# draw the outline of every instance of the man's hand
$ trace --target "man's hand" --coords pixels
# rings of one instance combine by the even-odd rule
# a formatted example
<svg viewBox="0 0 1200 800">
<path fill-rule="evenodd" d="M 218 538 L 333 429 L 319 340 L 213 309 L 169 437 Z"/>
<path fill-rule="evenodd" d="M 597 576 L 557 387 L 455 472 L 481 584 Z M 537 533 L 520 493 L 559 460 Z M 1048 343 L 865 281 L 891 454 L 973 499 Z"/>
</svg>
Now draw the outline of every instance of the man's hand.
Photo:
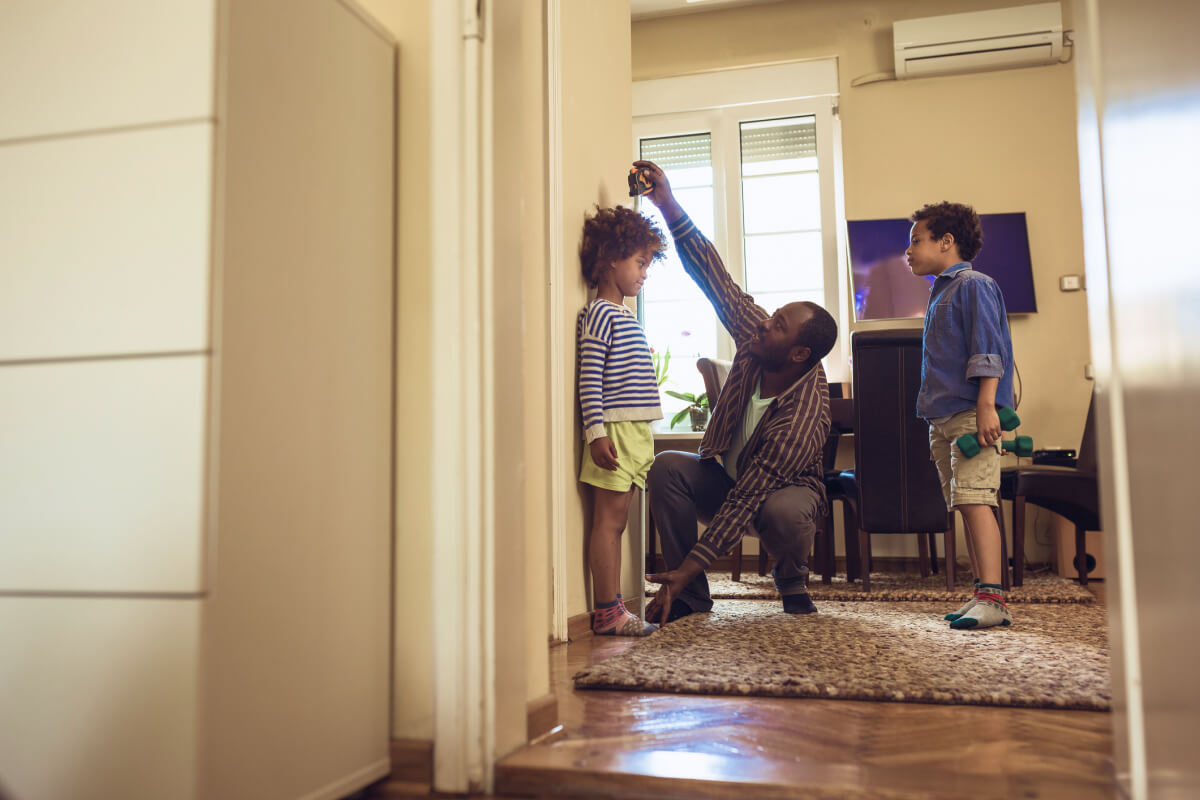
<svg viewBox="0 0 1200 800">
<path fill-rule="evenodd" d="M 603 469 L 614 471 L 618 470 L 618 460 L 616 448 L 611 439 L 605 436 L 597 438 L 590 443 L 590 449 L 591 457 L 595 464 Z"/>
<path fill-rule="evenodd" d="M 698 563 L 689 558 L 685 558 L 683 563 L 679 568 L 662 573 L 658 573 L 645 576 L 648 581 L 659 584 L 660 588 L 646 608 L 646 621 L 667 624 L 673 601 L 694 578 L 702 572 Z"/>
<path fill-rule="evenodd" d="M 993 404 L 977 406 L 977 437 L 981 446 L 988 446 L 999 440 L 1002 434 L 1002 429 L 996 409 Z"/>
<path fill-rule="evenodd" d="M 653 189 L 645 195 L 663 214 L 665 220 L 669 225 L 683 216 L 684 212 L 675 199 L 668 180 L 665 174 L 654 162 L 642 160 L 632 162 L 635 167 L 646 170 L 653 185 Z"/>
</svg>

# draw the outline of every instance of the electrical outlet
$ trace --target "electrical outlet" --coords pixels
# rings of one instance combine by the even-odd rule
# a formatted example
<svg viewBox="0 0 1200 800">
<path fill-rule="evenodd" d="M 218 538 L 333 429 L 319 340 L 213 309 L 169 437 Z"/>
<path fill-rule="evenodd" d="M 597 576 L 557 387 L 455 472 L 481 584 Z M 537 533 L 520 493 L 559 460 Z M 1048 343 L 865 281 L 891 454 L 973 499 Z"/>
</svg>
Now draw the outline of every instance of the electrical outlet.
<svg viewBox="0 0 1200 800">
<path fill-rule="evenodd" d="M 1082 283 L 1081 276 L 1077 275 L 1065 275 L 1060 277 L 1060 290 L 1064 292 L 1077 291 L 1082 288 Z"/>
</svg>

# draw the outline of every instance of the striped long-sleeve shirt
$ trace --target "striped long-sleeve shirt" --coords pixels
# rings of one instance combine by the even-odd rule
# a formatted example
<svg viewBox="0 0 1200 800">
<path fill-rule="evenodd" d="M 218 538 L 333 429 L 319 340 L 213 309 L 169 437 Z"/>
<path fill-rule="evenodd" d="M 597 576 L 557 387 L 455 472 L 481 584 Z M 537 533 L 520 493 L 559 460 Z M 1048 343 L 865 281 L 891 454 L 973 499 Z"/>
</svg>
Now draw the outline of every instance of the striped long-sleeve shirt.
<svg viewBox="0 0 1200 800">
<path fill-rule="evenodd" d="M 603 423 L 607 421 L 647 421 L 660 419 L 662 415 L 658 386 L 648 345 L 642 328 L 628 307 L 597 298 L 581 311 L 577 323 L 577 335 L 579 351 L 579 394 L 585 438 L 588 443 L 606 435 Z"/>
<path fill-rule="evenodd" d="M 794 485 L 810 488 L 818 495 L 821 514 L 828 507 L 823 482 L 822 451 L 830 426 L 828 385 L 823 369 L 819 364 L 774 398 L 737 459 L 737 480 L 705 532 L 688 555 L 706 569 L 752 530 L 753 522 L 763 502 L 777 489 Z M 685 215 L 669 226 L 684 268 L 712 303 L 721 321 L 733 338 L 738 350 L 698 451 L 701 458 L 712 458 L 727 451 L 740 431 L 746 407 L 763 373 L 759 361 L 750 355 L 745 346 L 768 313 L 734 283 L 713 246 Z"/>
</svg>

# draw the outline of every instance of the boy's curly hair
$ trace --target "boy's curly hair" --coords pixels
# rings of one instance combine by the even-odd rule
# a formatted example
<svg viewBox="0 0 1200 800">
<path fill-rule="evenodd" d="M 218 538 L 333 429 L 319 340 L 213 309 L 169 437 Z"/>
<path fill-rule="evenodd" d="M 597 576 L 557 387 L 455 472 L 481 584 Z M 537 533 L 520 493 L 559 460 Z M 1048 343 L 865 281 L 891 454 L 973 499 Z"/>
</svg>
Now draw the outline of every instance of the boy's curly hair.
<svg viewBox="0 0 1200 800">
<path fill-rule="evenodd" d="M 601 273 L 611 262 L 625 259 L 644 249 L 650 249 L 653 262 L 665 257 L 666 241 L 659 227 L 637 211 L 619 205 L 612 208 L 596 208 L 594 215 L 586 217 L 579 252 L 583 276 L 591 288 L 596 287 Z"/>
<path fill-rule="evenodd" d="M 910 220 L 914 223 L 925 220 L 934 239 L 939 239 L 948 232 L 953 236 L 961 258 L 965 261 L 972 261 L 982 249 L 983 237 L 979 216 L 970 205 L 945 202 L 934 204 L 927 204 L 912 214 Z"/>
</svg>

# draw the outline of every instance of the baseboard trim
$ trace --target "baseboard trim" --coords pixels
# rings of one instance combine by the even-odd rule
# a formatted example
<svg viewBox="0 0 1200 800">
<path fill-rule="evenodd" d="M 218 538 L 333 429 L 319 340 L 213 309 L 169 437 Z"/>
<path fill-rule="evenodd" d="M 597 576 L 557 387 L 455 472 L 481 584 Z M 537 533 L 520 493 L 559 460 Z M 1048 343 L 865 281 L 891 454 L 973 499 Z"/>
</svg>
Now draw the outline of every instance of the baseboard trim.
<svg viewBox="0 0 1200 800">
<path fill-rule="evenodd" d="M 577 641 L 585 637 L 592 636 L 591 625 L 591 615 L 589 611 L 569 617 L 568 620 L 567 629 L 569 642 Z"/>
<path fill-rule="evenodd" d="M 544 735 L 559 725 L 558 712 L 558 697 L 552 692 L 527 702 L 527 741 L 532 741 Z"/>
<path fill-rule="evenodd" d="M 335 781 L 307 795 L 302 796 L 299 800 L 338 800 L 379 780 L 388 776 L 389 772 L 389 761 L 385 758 L 364 767 L 349 775 Z"/>
<path fill-rule="evenodd" d="M 401 738 L 392 738 L 390 744 L 391 769 L 390 776 L 391 780 L 428 786 L 432 784 L 433 772 L 433 744 L 432 740 Z"/>
</svg>

